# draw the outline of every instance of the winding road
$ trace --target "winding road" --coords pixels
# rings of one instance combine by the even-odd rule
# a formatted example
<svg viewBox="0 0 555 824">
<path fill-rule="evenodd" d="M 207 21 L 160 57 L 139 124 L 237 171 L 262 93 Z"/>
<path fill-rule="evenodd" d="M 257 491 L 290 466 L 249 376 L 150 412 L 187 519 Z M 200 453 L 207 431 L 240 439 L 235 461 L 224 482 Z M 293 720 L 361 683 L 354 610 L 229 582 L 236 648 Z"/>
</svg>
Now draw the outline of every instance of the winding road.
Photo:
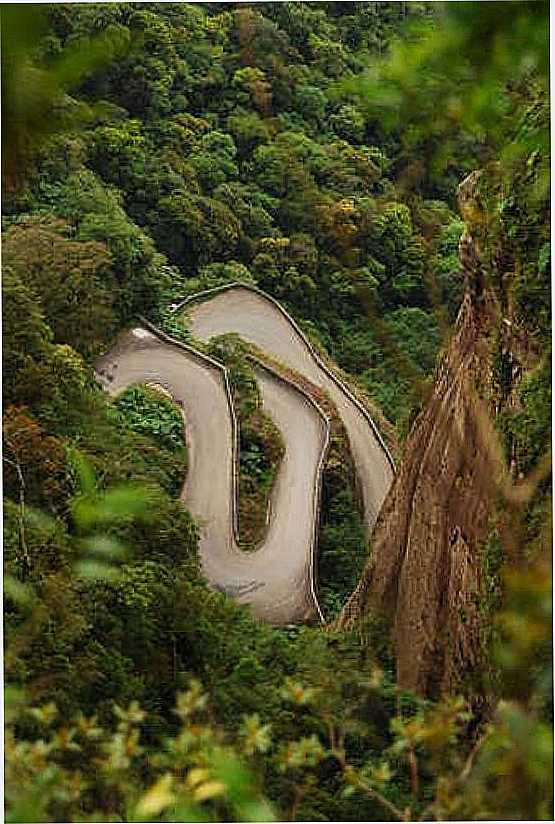
<svg viewBox="0 0 555 824">
<path fill-rule="evenodd" d="M 323 620 L 316 594 L 314 570 L 322 472 L 329 439 L 329 420 L 313 400 L 267 366 L 258 365 L 255 370 L 264 408 L 281 431 L 286 449 L 271 496 L 269 524 L 265 541 L 255 552 L 245 553 L 238 547 L 236 510 L 238 433 L 225 367 L 189 346 L 175 341 L 146 322 L 122 335 L 114 347 L 96 365 L 97 378 L 112 396 L 134 383 L 156 383 L 166 390 L 183 412 L 189 457 L 188 473 L 181 495 L 201 528 L 200 553 L 203 573 L 211 585 L 242 603 L 248 603 L 257 617 L 275 624 L 306 621 L 316 614 Z M 393 462 L 369 414 L 320 358 L 293 320 L 277 302 L 254 287 L 234 283 L 185 301 L 177 310 L 187 311 L 193 335 L 202 340 L 233 331 L 273 358 L 295 370 L 328 393 L 345 425 L 362 488 L 366 527 L 371 530 L 393 477 Z"/>
<path fill-rule="evenodd" d="M 324 363 L 295 322 L 277 301 L 256 288 L 239 283 L 202 294 L 205 299 L 201 304 L 193 304 L 187 312 L 192 333 L 199 339 L 206 340 L 217 335 L 233 332 L 305 377 L 312 383 L 326 391 L 334 404 L 347 431 L 355 464 L 362 488 L 365 522 L 369 535 L 373 527 L 385 496 L 393 479 L 394 469 L 393 461 L 370 415 L 346 387 Z M 181 305 L 187 308 L 189 300 Z"/>
</svg>

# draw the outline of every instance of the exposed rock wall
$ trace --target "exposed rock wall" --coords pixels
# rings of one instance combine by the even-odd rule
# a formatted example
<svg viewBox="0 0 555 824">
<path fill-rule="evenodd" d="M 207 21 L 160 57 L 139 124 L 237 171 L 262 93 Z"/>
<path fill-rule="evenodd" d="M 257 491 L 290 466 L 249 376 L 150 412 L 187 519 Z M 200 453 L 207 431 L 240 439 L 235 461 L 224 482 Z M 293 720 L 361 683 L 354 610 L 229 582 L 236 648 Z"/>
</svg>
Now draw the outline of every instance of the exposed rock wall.
<svg viewBox="0 0 555 824">
<path fill-rule="evenodd" d="M 480 662 L 480 596 L 482 585 L 482 549 L 487 533 L 495 486 L 492 480 L 497 469 L 494 449 L 489 448 L 485 411 L 475 386 L 488 386 L 488 340 L 495 322 L 495 305 L 483 277 L 478 240 L 469 228 L 461 240 L 460 257 L 465 273 L 467 286 L 454 333 L 438 368 L 433 391 L 413 427 L 406 444 L 405 458 L 379 516 L 372 541 L 370 559 L 357 588 L 337 621 L 337 628 L 355 627 L 368 608 L 387 614 L 392 619 L 399 685 L 430 697 L 452 688 L 460 678 Z M 472 227 L 479 210 L 476 189 L 477 173 L 462 183 L 459 192 L 461 211 Z"/>
</svg>

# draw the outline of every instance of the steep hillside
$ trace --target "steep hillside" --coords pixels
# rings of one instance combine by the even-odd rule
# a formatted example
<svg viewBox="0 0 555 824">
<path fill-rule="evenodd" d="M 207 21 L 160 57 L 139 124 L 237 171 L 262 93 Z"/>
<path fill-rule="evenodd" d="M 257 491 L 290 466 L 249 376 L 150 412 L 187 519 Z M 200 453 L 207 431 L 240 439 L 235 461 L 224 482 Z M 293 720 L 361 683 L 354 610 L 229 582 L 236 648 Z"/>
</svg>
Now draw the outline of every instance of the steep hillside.
<svg viewBox="0 0 555 824">
<path fill-rule="evenodd" d="M 465 295 L 451 340 L 435 374 L 432 393 L 409 433 L 405 446 L 404 459 L 382 511 L 372 539 L 372 557 L 356 589 L 337 621 L 338 628 L 353 627 L 368 607 L 392 616 L 399 684 L 404 688 L 430 695 L 453 689 L 463 676 L 483 662 L 481 644 L 483 612 L 479 605 L 484 596 L 483 566 L 484 551 L 496 490 L 494 479 L 500 472 L 492 445 L 486 407 L 477 392 L 478 385 L 484 390 L 489 385 L 491 340 L 497 322 L 494 298 L 483 280 L 477 242 L 467 230 L 461 240 L 461 255 L 466 281 Z M 472 175 L 459 189 L 466 209 L 470 200 L 477 204 L 474 187 L 476 176 Z"/>
<path fill-rule="evenodd" d="M 483 168 L 470 174 L 458 187 L 459 210 L 466 226 L 458 249 L 465 280 L 465 292 L 453 333 L 435 373 L 433 388 L 422 393 L 422 408 L 406 440 L 403 464 L 381 512 L 364 575 L 336 623 L 340 629 L 360 625 L 367 610 L 386 615 L 392 624 L 400 686 L 433 696 L 457 689 L 469 689 L 477 700 L 489 693 L 493 613 L 508 595 L 510 576 L 527 575 L 547 562 L 546 532 L 550 513 L 550 446 L 551 360 L 549 267 L 548 110 L 545 81 L 546 51 L 539 32 L 545 31 L 545 5 L 514 7 L 511 20 L 499 17 L 493 5 L 485 7 L 482 29 L 468 6 L 457 7 L 442 38 L 432 36 L 419 52 L 400 45 L 395 56 L 382 67 L 381 87 L 371 77 L 366 87 L 378 102 L 383 99 L 383 84 L 402 94 L 404 114 L 421 122 L 426 114 L 425 91 L 412 88 L 414 67 L 447 67 L 456 41 L 472 61 L 462 62 L 431 95 L 447 103 L 460 94 L 460 122 L 442 123 L 446 146 L 460 146 L 461 124 L 479 119 L 489 133 Z M 424 126 L 406 139 L 421 145 L 433 140 L 438 124 Z M 478 43 L 491 37 L 506 44 L 487 57 L 476 52 Z M 482 71 L 481 96 L 464 76 L 471 66 Z M 506 78 L 509 99 L 502 105 L 499 77 Z M 542 68 L 537 75 L 528 73 L 531 65 Z M 525 30 L 531 34 L 525 44 L 519 37 Z M 511 61 L 509 43 L 518 57 Z"/>
</svg>

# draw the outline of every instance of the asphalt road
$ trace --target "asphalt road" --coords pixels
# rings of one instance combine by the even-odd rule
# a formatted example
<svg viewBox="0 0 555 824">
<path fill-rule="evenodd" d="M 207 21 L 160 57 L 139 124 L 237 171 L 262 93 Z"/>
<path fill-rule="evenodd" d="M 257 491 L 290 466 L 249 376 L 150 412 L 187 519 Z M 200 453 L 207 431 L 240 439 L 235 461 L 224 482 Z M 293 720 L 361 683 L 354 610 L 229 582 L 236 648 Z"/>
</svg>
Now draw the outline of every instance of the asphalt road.
<svg viewBox="0 0 555 824">
<path fill-rule="evenodd" d="M 276 624 L 304 621 L 321 614 L 315 591 L 313 568 L 315 555 L 322 467 L 329 436 L 329 425 L 324 415 L 307 396 L 267 369 L 257 368 L 257 376 L 264 407 L 282 433 L 286 449 L 271 496 L 267 538 L 256 552 L 247 553 L 239 549 L 236 538 L 236 460 L 234 419 L 223 367 L 195 350 L 177 344 L 151 328 L 137 327 L 122 335 L 111 351 L 97 362 L 97 377 L 112 396 L 134 383 L 155 383 L 169 393 L 184 416 L 189 459 L 188 473 L 181 496 L 200 526 L 200 554 L 203 572 L 211 585 L 242 603 L 248 603 L 257 617 Z M 393 464 L 369 414 L 330 371 L 279 304 L 261 292 L 235 284 L 224 291 L 216 291 L 186 309 L 194 336 L 203 340 L 232 331 L 325 390 L 334 403 L 347 431 L 362 491 L 366 527 L 370 534 L 393 477 Z"/>
<path fill-rule="evenodd" d="M 335 405 L 347 432 L 363 495 L 365 525 L 370 535 L 384 499 L 393 479 L 393 465 L 371 421 L 347 390 L 336 381 L 315 354 L 300 331 L 278 304 L 263 293 L 240 285 L 235 285 L 206 298 L 204 302 L 185 307 L 192 333 L 203 341 L 217 335 L 234 332 L 301 374 L 328 393 Z"/>
<path fill-rule="evenodd" d="M 173 345 L 144 328 L 139 327 L 124 334 L 113 349 L 97 362 L 97 378 L 112 396 L 134 383 L 154 383 L 164 388 L 181 409 L 184 417 L 190 466 L 181 496 L 201 528 L 200 553 L 203 572 L 210 584 L 241 602 L 250 604 L 256 616 L 275 624 L 307 620 L 320 611 L 313 590 L 312 570 L 320 479 L 320 468 L 327 443 L 328 429 L 326 419 L 303 394 L 266 370 L 259 369 L 257 375 L 264 406 L 282 433 L 286 450 L 271 498 L 268 531 L 263 545 L 253 553 L 242 552 L 237 546 L 234 528 L 234 432 L 223 371 L 198 353 Z"/>
</svg>

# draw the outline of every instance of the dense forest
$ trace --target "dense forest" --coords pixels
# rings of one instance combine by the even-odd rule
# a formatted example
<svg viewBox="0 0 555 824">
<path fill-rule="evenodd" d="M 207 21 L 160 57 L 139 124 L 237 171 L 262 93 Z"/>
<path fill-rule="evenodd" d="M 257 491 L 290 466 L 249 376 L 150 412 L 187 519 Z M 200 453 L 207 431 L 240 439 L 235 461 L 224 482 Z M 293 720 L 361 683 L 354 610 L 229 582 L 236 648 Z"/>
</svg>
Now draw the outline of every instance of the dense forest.
<svg viewBox="0 0 555 824">
<path fill-rule="evenodd" d="M 548 5 L 526 1 L 496 3 L 348 2 L 52 4 L 2 7 L 2 246 L 6 821 L 177 821 L 544 819 L 552 818 L 551 461 L 551 328 L 549 198 Z M 279 301 L 372 413 L 397 463 L 398 475 L 373 536 L 367 536 L 348 442 L 338 426 L 323 473 L 317 578 L 326 624 L 271 626 L 205 583 L 198 559 L 199 525 L 179 497 L 188 468 L 182 417 L 170 400 L 151 386 L 133 385 L 111 401 L 95 378 L 94 363 L 141 317 L 180 341 L 195 342 L 184 318 L 171 309 L 186 297 L 231 282 L 252 283 Z M 442 668 L 406 676 L 424 633 L 399 585 L 407 556 L 391 571 L 383 571 L 397 550 L 396 525 L 412 538 L 414 580 L 442 577 L 446 554 L 462 551 L 460 541 L 417 529 L 438 522 L 443 500 L 412 493 L 428 445 L 436 466 L 457 462 L 456 490 L 470 573 L 472 609 L 457 602 L 434 649 L 443 651 Z M 239 524 L 246 553 L 260 541 L 268 499 L 285 451 L 279 430 L 263 411 L 246 344 L 226 336 L 202 350 L 227 366 L 240 427 Z M 462 418 L 436 414 L 449 394 L 441 380 L 463 368 L 460 403 L 476 439 L 449 440 Z M 419 593 L 423 615 L 447 596 L 439 590 Z M 435 538 L 443 555 L 429 556 Z"/>
</svg>

